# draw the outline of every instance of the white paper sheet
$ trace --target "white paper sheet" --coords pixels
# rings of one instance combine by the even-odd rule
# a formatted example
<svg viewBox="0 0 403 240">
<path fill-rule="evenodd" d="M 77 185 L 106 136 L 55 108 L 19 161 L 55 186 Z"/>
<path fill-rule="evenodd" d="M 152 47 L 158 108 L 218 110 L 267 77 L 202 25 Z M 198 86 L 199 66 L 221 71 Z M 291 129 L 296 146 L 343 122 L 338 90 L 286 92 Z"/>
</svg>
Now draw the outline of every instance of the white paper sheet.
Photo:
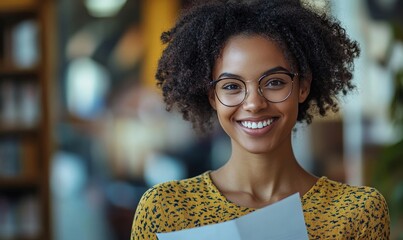
<svg viewBox="0 0 403 240">
<path fill-rule="evenodd" d="M 163 240 L 236 240 L 309 240 L 303 214 L 301 201 L 298 192 L 284 199 L 273 204 L 236 219 L 221 223 L 166 233 L 157 233 L 158 239 Z"/>
</svg>

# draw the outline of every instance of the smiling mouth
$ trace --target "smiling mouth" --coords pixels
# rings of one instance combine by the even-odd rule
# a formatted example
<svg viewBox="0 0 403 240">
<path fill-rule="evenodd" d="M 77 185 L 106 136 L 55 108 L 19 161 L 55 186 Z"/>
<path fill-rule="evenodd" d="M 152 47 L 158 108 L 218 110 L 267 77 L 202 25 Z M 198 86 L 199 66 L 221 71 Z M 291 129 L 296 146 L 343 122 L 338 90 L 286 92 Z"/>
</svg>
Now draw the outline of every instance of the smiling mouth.
<svg viewBox="0 0 403 240">
<path fill-rule="evenodd" d="M 253 121 L 242 121 L 240 122 L 242 126 L 251 129 L 261 129 L 270 126 L 273 122 L 277 120 L 277 118 L 272 118 L 267 120 L 255 122 Z"/>
</svg>

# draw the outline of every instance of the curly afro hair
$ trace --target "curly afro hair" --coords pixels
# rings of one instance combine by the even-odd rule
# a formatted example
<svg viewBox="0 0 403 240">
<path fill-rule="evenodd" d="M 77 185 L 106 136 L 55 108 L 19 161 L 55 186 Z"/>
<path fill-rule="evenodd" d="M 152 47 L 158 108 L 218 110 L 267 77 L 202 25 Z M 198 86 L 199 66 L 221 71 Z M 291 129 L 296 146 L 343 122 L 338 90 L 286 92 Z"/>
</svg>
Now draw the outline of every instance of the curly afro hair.
<svg viewBox="0 0 403 240">
<path fill-rule="evenodd" d="M 334 112 L 338 110 L 337 98 L 339 93 L 347 94 L 355 86 L 351 83 L 354 58 L 358 57 L 360 50 L 357 42 L 350 39 L 338 21 L 324 14 L 317 13 L 310 8 L 301 4 L 298 0 L 265 0 L 243 1 L 217 1 L 204 2 L 184 10 L 173 28 L 163 33 L 161 37 L 162 42 L 167 45 L 159 61 L 156 74 L 157 84 L 162 90 L 163 95 L 168 111 L 175 107 L 183 114 L 183 118 L 192 122 L 193 127 L 203 132 L 212 125 L 215 112 L 210 105 L 208 97 L 213 66 L 227 40 L 232 36 L 243 34 L 248 35 L 260 35 L 276 42 L 283 50 L 285 55 L 291 64 L 298 72 L 301 80 L 308 77 L 312 79 L 310 93 L 306 101 L 299 105 L 298 121 L 311 123 L 313 116 L 318 113 L 324 117 L 329 110 Z"/>
</svg>

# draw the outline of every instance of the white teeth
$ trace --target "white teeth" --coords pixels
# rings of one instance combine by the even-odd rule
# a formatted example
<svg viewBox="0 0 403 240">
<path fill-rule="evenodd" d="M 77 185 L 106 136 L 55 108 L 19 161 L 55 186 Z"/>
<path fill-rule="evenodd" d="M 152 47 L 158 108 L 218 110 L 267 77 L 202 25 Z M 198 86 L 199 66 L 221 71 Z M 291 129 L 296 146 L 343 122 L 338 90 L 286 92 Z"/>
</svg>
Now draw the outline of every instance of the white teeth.
<svg viewBox="0 0 403 240">
<path fill-rule="evenodd" d="M 265 121 L 254 122 L 248 121 L 242 121 L 241 124 L 245 127 L 252 129 L 260 129 L 268 126 L 272 124 L 274 120 L 273 118 Z"/>
</svg>

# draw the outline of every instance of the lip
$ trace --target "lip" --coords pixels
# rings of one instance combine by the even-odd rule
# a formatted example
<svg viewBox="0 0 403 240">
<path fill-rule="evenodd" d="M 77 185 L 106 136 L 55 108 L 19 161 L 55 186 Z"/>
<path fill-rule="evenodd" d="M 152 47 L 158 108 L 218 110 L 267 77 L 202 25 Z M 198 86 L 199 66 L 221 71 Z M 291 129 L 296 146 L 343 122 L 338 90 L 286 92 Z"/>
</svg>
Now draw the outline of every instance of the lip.
<svg viewBox="0 0 403 240">
<path fill-rule="evenodd" d="M 241 120 L 237 120 L 237 122 L 242 131 L 249 135 L 256 137 L 261 136 L 271 131 L 271 129 L 275 126 L 277 121 L 280 118 L 276 117 L 266 117 L 264 118 L 246 118 Z M 241 122 L 244 121 L 248 121 L 255 122 L 264 121 L 270 119 L 270 118 L 274 118 L 274 120 L 269 126 L 262 128 L 251 129 L 251 128 L 244 127 Z"/>
</svg>

